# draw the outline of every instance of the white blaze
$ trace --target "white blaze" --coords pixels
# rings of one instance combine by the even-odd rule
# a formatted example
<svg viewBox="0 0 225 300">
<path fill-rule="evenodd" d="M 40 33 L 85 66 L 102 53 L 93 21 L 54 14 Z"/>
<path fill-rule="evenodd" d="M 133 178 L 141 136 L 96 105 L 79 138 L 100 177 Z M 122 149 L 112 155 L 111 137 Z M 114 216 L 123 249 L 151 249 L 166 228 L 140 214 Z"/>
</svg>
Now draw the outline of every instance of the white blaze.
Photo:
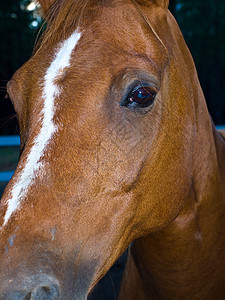
<svg viewBox="0 0 225 300">
<path fill-rule="evenodd" d="M 58 128 L 53 122 L 54 112 L 54 101 L 56 97 L 60 95 L 60 89 L 55 82 L 56 79 L 64 69 L 70 66 L 70 61 L 72 52 L 80 38 L 81 34 L 76 31 L 66 40 L 62 43 L 56 53 L 53 61 L 47 70 L 44 78 L 44 82 L 42 98 L 44 99 L 43 108 L 41 114 L 42 125 L 38 136 L 35 138 L 34 143 L 28 155 L 26 163 L 19 176 L 18 181 L 14 185 L 11 192 L 12 197 L 7 200 L 7 209 L 4 220 L 4 225 L 7 223 L 13 213 L 18 210 L 22 200 L 25 195 L 35 176 L 36 172 L 41 170 L 42 165 L 40 159 L 42 156 L 47 145 Z"/>
</svg>

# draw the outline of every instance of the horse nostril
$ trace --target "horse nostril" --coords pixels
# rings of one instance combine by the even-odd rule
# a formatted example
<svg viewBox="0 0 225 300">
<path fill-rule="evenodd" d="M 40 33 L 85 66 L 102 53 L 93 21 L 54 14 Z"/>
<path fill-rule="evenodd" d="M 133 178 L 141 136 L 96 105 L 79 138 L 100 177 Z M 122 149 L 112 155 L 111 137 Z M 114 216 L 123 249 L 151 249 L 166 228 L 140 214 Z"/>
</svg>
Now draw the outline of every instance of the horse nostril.
<svg viewBox="0 0 225 300">
<path fill-rule="evenodd" d="M 33 291 L 26 295 L 24 299 L 22 300 L 56 300 L 60 299 L 60 296 L 59 291 L 57 286 L 53 285 L 54 286 L 44 286 L 36 288 Z"/>
</svg>

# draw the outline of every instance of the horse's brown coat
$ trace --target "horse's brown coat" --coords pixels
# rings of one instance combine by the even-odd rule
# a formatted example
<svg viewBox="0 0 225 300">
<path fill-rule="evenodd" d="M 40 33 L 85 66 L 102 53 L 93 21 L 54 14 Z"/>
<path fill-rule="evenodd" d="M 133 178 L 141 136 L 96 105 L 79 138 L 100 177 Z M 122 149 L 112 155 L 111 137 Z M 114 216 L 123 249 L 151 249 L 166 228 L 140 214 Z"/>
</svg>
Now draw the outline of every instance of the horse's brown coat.
<svg viewBox="0 0 225 300">
<path fill-rule="evenodd" d="M 20 208 L 0 231 L 0 299 L 28 299 L 31 292 L 42 286 L 56 287 L 61 294 L 60 299 L 83 299 L 124 250 L 132 243 L 119 298 L 123 300 L 171 299 L 218 300 L 225 298 L 225 143 L 211 122 L 192 58 L 175 21 L 167 9 L 168 1 L 126 0 L 85 1 L 85 8 L 81 5 L 81 1 L 67 0 L 40 1 L 44 14 L 48 15 L 49 27 L 35 54 L 14 76 L 9 84 L 8 89 L 19 118 L 22 144 L 24 148 L 17 171 L 3 194 L 0 216 L 3 221 L 7 205 L 13 185 L 25 163 L 34 138 L 41 127 L 36 122 L 42 104 L 40 83 L 53 57 L 56 46 L 79 26 L 82 36 L 73 54 L 71 66 L 58 81 L 64 91 L 56 102 L 54 121 L 60 126 L 60 130 L 53 138 L 42 159 L 46 167 L 46 173 L 36 178 Z M 142 114 L 119 105 L 126 89 L 134 81 L 154 82 L 158 90 L 155 105 L 148 114 Z M 59 299 L 52 287 L 51 299 Z M 72 18 L 79 15 L 79 21 Z"/>
</svg>

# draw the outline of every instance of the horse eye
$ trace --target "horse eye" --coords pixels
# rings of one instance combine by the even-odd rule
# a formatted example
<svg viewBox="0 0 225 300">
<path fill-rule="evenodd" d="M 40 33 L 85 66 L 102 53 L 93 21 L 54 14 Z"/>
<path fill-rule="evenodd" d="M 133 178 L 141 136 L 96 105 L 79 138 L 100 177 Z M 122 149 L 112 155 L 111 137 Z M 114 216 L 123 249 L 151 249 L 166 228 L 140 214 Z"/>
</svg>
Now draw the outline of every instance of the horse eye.
<svg viewBox="0 0 225 300">
<path fill-rule="evenodd" d="M 128 96 L 124 102 L 123 100 L 122 106 L 124 106 L 135 109 L 136 108 L 145 108 L 151 106 L 154 102 L 157 92 L 156 88 L 155 88 L 152 86 L 140 86 L 136 88 L 128 95 Z"/>
</svg>

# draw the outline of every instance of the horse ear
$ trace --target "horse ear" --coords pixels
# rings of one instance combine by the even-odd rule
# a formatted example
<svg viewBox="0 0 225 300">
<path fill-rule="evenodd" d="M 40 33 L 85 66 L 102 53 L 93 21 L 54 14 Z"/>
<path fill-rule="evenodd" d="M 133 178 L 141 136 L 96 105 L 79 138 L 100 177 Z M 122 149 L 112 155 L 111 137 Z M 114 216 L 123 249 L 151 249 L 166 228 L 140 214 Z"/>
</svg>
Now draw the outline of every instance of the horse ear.
<svg viewBox="0 0 225 300">
<path fill-rule="evenodd" d="M 56 0 L 38 0 L 39 5 L 40 3 L 41 11 L 42 11 L 44 15 L 46 15 L 50 7 L 54 4 Z"/>
</svg>

